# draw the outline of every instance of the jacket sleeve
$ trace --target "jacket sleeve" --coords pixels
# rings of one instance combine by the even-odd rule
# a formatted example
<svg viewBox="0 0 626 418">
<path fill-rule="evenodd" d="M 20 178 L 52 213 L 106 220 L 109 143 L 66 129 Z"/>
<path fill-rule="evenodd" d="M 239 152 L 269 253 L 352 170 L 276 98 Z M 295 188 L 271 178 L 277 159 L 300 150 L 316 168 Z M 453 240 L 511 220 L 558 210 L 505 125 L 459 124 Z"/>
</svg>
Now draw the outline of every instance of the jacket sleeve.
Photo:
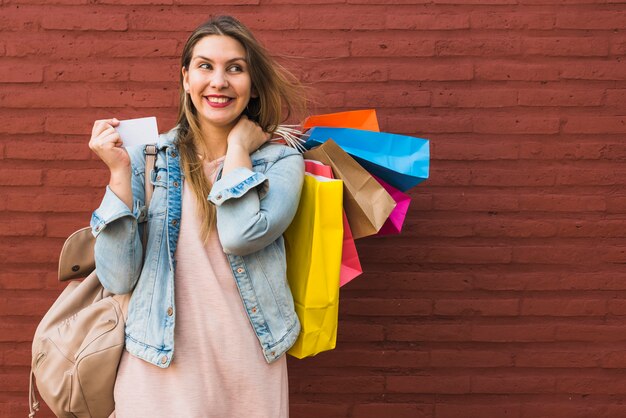
<svg viewBox="0 0 626 418">
<path fill-rule="evenodd" d="M 261 250 L 281 236 L 290 224 L 297 210 L 304 177 L 304 162 L 302 156 L 296 151 L 285 146 L 282 157 L 276 160 L 264 173 L 251 171 L 247 168 L 237 168 L 221 178 L 214 184 L 208 198 L 217 208 L 217 231 L 225 253 L 243 256 Z"/>
<path fill-rule="evenodd" d="M 144 177 L 145 161 L 142 146 L 127 148 L 131 158 L 131 184 L 133 196 L 133 207 L 132 212 L 125 203 L 107 186 L 104 196 L 100 205 L 92 214 L 90 225 L 92 229 L 92 234 L 96 237 L 95 250 L 95 257 L 96 271 L 100 281 L 105 288 L 115 294 L 124 294 L 132 291 L 139 277 L 142 268 L 143 252 L 141 235 L 143 224 L 147 219 L 147 213 L 144 203 Z"/>
</svg>

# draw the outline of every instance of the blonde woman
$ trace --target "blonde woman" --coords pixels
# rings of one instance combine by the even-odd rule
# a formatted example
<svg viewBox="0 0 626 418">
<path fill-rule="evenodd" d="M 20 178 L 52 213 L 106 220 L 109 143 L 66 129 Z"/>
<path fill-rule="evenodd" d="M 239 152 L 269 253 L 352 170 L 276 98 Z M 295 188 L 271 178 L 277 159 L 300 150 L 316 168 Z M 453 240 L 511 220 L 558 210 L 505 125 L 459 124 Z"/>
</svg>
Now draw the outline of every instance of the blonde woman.
<svg viewBox="0 0 626 418">
<path fill-rule="evenodd" d="M 233 17 L 221 16 L 202 24 L 189 37 L 181 56 L 180 109 L 176 127 L 159 138 L 156 167 L 152 175 L 154 194 L 146 214 L 144 202 L 144 147 L 123 148 L 114 127 L 120 123 L 116 118 L 95 122 L 89 146 L 110 168 L 110 181 L 100 207 L 94 211 L 91 224 L 96 240 L 95 252 L 97 273 L 104 287 L 117 294 L 132 293 L 126 326 L 126 348 L 120 364 L 114 392 L 117 418 L 164 417 L 220 417 L 275 418 L 288 416 L 288 382 L 285 352 L 291 347 L 301 330 L 286 277 L 285 249 L 282 235 L 296 213 L 304 175 L 303 158 L 294 149 L 267 142 L 285 115 L 305 109 L 301 85 L 269 56 L 250 31 Z M 146 223 L 150 232 L 144 256 L 141 237 Z"/>
</svg>

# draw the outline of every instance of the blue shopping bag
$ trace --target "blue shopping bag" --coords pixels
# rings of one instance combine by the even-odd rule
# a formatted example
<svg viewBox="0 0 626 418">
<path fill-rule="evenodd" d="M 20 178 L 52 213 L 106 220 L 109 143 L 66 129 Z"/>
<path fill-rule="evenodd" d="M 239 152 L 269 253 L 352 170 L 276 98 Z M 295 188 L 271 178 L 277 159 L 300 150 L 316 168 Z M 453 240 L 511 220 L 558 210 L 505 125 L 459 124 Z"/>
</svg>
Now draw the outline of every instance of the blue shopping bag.
<svg viewBox="0 0 626 418">
<path fill-rule="evenodd" d="M 314 127 L 305 133 L 303 137 L 307 142 L 303 145 L 309 149 L 332 139 L 345 151 L 356 159 L 366 170 L 382 179 L 396 188 L 405 191 L 413 187 L 429 177 L 429 141 L 425 139 L 388 133 L 346 128 L 320 127 Z"/>
</svg>

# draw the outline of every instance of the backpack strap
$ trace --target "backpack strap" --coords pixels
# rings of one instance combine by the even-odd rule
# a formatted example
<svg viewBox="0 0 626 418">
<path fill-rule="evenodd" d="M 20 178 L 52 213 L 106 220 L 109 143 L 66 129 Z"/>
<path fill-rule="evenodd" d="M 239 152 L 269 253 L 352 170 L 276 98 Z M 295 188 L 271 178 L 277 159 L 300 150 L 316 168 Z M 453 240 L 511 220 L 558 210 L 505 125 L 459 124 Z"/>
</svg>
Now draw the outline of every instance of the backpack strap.
<svg viewBox="0 0 626 418">
<path fill-rule="evenodd" d="M 147 213 L 154 189 L 151 182 L 152 173 L 156 168 L 156 158 L 158 150 L 156 145 L 148 145 L 144 148 L 145 160 L 145 176 L 144 180 L 145 190 L 145 201 L 146 211 Z M 142 241 L 143 239 L 144 257 L 145 259 L 145 251 L 147 246 L 148 228 L 148 222 L 146 221 L 144 225 Z"/>
</svg>

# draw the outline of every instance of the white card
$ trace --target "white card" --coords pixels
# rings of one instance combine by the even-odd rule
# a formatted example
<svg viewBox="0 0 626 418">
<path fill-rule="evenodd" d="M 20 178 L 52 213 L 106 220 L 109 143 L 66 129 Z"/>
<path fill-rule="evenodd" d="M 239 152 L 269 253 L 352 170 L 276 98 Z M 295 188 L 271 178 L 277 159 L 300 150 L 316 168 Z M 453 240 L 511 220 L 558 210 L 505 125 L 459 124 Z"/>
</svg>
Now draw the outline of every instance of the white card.
<svg viewBox="0 0 626 418">
<path fill-rule="evenodd" d="M 156 117 L 146 117 L 144 118 L 133 119 L 120 121 L 120 124 L 115 128 L 119 134 L 125 147 L 137 145 L 150 144 L 156 144 L 158 141 L 158 131 Z"/>
</svg>

